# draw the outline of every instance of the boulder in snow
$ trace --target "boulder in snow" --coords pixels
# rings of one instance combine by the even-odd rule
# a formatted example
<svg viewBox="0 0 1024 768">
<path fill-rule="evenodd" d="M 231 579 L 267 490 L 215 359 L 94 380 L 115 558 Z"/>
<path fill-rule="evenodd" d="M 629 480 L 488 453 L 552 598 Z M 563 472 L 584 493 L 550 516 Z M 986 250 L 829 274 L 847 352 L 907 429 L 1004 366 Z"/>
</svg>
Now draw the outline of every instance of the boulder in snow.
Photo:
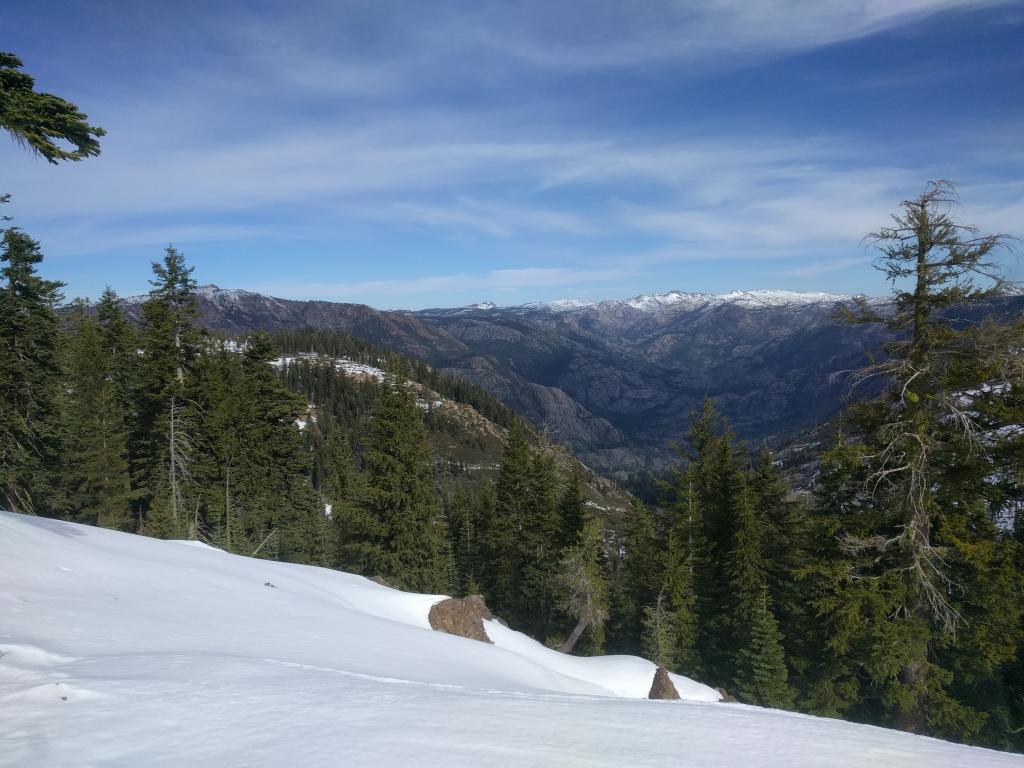
<svg viewBox="0 0 1024 768">
<path fill-rule="evenodd" d="M 660 665 L 656 670 L 651 688 L 647 698 L 652 699 L 668 699 L 677 700 L 681 698 L 674 685 L 670 677 L 667 669 Z"/>
<path fill-rule="evenodd" d="M 721 702 L 726 703 L 738 703 L 738 701 L 735 697 L 728 693 L 725 689 L 721 687 L 714 688 L 721 696 Z"/>
<path fill-rule="evenodd" d="M 481 595 L 471 595 L 464 598 L 449 598 L 434 604 L 429 611 L 428 618 L 431 628 L 435 630 L 492 644 L 484 628 L 483 620 L 493 618 Z"/>
</svg>

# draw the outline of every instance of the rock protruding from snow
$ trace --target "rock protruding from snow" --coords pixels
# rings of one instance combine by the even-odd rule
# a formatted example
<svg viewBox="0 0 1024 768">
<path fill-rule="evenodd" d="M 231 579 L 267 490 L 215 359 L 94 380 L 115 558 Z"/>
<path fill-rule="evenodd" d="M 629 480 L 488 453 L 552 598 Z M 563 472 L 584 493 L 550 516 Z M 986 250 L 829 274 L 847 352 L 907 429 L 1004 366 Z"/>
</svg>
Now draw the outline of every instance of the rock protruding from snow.
<svg viewBox="0 0 1024 768">
<path fill-rule="evenodd" d="M 481 595 L 471 595 L 464 598 L 449 598 L 434 604 L 429 610 L 428 619 L 432 629 L 478 641 L 493 644 L 486 632 L 483 621 L 493 618 Z"/>
<path fill-rule="evenodd" d="M 648 699 L 671 700 L 677 700 L 681 698 L 673 683 L 668 670 L 663 666 L 659 666 L 656 670 L 650 691 L 648 695 Z"/>
</svg>

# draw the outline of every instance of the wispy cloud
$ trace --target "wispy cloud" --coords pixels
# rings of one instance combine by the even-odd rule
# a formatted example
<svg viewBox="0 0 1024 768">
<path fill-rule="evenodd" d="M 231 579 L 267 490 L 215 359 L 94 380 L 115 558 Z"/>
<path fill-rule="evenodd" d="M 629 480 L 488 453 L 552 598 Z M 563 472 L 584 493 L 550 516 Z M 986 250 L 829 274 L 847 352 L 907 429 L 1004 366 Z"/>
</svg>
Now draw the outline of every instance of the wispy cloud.
<svg viewBox="0 0 1024 768">
<path fill-rule="evenodd" d="M 565 268 L 526 267 L 525 268 L 493 270 L 485 273 L 469 273 L 423 276 L 405 279 L 363 281 L 350 283 L 338 282 L 282 282 L 251 284 L 250 289 L 284 298 L 315 298 L 357 302 L 365 296 L 421 299 L 443 292 L 459 291 L 497 297 L 532 289 L 575 287 L 581 288 L 607 284 L 621 279 L 630 273 L 629 269 L 583 270 Z"/>
<path fill-rule="evenodd" d="M 1003 4 L 1000 0 L 902 0 L 898 2 L 863 0 L 806 3 L 799 0 L 774 0 L 754 3 L 719 0 L 697 3 L 674 0 L 655 0 L 640 8 L 627 4 L 606 4 L 591 14 L 590 24 L 580 25 L 576 14 L 567 8 L 543 14 L 530 4 L 506 5 L 501 26 L 481 25 L 478 34 L 483 43 L 540 66 L 557 69 L 588 70 L 636 66 L 667 61 L 686 61 L 713 67 L 740 66 L 763 57 L 805 51 L 890 30 L 938 13 Z"/>
<path fill-rule="evenodd" d="M 9 211 L 62 257 L 158 248 L 165 243 L 227 243 L 253 251 L 270 270 L 282 252 L 295 289 L 352 298 L 370 291 L 407 297 L 609 286 L 620 280 L 695 279 L 701 265 L 746 260 L 785 276 L 824 277 L 863 255 L 862 235 L 884 224 L 899 201 L 922 190 L 928 177 L 964 181 L 965 220 L 1019 234 L 1024 194 L 1012 181 L 1024 166 L 1018 141 L 1020 118 L 993 96 L 990 111 L 941 112 L 933 93 L 951 84 L 910 54 L 897 68 L 837 52 L 831 68 L 794 74 L 777 60 L 884 33 L 903 34 L 902 42 L 956 14 L 1005 14 L 998 0 L 860 0 L 818 3 L 655 0 L 646 3 L 490 2 L 315 1 L 298 12 L 289 7 L 143 8 L 117 0 L 64 17 L 42 1 L 18 11 L 63 28 L 64 44 L 55 55 L 48 37 L 25 54 L 46 88 L 75 97 L 107 131 L 102 158 L 54 169 L 0 143 L 4 190 L 16 194 Z M 971 53 L 948 57 L 958 88 L 993 79 Z M 423 258 L 437 260 L 439 277 L 419 277 Z M 81 94 L 53 76 L 69 71 Z M 205 259 L 217 258 L 218 249 L 199 247 Z M 763 87 L 778 98 L 758 98 Z"/>
<path fill-rule="evenodd" d="M 474 232 L 504 239 L 525 232 L 549 234 L 589 235 L 595 232 L 595 226 L 581 215 L 536 207 L 528 207 L 481 201 L 465 195 L 460 195 L 444 204 L 430 204 L 396 201 L 370 207 L 354 206 L 344 210 L 354 216 L 399 225 L 408 225 L 437 228 L 459 233 Z"/>
</svg>

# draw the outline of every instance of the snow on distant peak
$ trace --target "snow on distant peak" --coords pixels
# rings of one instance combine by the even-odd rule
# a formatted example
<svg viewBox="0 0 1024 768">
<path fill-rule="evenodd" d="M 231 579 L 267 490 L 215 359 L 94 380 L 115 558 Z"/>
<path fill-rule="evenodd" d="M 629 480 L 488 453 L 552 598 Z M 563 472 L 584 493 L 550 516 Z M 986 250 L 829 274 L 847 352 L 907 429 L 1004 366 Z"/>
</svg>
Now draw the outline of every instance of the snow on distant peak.
<svg viewBox="0 0 1024 768">
<path fill-rule="evenodd" d="M 819 292 L 802 292 L 783 290 L 737 290 L 722 294 L 690 293 L 675 290 L 662 294 L 643 295 L 634 297 L 622 303 L 642 311 L 653 312 L 671 308 L 694 308 L 704 306 L 719 306 L 727 304 L 749 307 L 776 307 L 821 304 L 829 304 L 849 299 L 849 296 Z"/>
<path fill-rule="evenodd" d="M 680 305 L 697 306 L 710 303 L 717 297 L 710 294 L 682 292 L 676 289 L 663 294 L 650 294 L 640 295 L 626 300 L 622 303 L 642 311 L 656 311 L 670 307 Z"/>
<path fill-rule="evenodd" d="M 491 310 L 496 309 L 500 306 L 495 303 L 490 301 L 484 301 L 469 305 L 465 309 L 487 310 Z"/>
<path fill-rule="evenodd" d="M 224 289 L 212 284 L 208 284 L 199 287 L 195 290 L 198 297 L 206 299 L 219 306 L 223 306 L 236 304 L 241 300 L 247 297 L 261 295 L 240 289 Z"/>
<path fill-rule="evenodd" d="M 206 284 L 196 288 L 197 297 L 208 301 L 219 307 L 226 307 L 235 305 L 247 298 L 254 298 L 266 301 L 275 301 L 270 297 L 240 289 L 225 289 L 213 284 Z M 120 301 L 128 305 L 141 305 L 150 299 L 150 293 L 120 297 Z"/>
<path fill-rule="evenodd" d="M 521 309 L 536 309 L 547 310 L 553 312 L 568 312 L 587 308 L 595 306 L 597 302 L 579 298 L 569 298 L 543 302 L 533 302 L 521 305 Z"/>
<path fill-rule="evenodd" d="M 735 291 L 715 297 L 722 303 L 734 303 L 749 306 L 779 306 L 833 303 L 851 299 L 849 295 L 834 294 L 823 292 L 802 292 L 783 290 L 754 290 L 750 291 Z"/>
<path fill-rule="evenodd" d="M 543 302 L 534 302 L 521 305 L 516 308 L 526 310 L 544 310 L 554 312 L 571 312 L 595 307 L 629 307 L 641 312 L 654 313 L 670 310 L 688 310 L 732 304 L 745 307 L 792 306 L 832 303 L 851 298 L 847 296 L 818 292 L 802 292 L 782 290 L 768 290 L 734 291 L 722 294 L 715 294 L 672 290 L 665 293 L 639 295 L 623 300 L 614 299 L 598 302 L 574 298 Z"/>
</svg>

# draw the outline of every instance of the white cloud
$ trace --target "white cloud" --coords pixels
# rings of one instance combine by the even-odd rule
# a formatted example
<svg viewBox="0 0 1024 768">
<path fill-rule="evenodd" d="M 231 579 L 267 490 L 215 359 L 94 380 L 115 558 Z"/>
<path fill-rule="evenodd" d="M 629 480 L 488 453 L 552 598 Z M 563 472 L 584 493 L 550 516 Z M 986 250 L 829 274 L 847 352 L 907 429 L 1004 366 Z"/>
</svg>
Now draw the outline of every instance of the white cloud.
<svg viewBox="0 0 1024 768">
<path fill-rule="evenodd" d="M 577 8 L 547 4 L 543 13 L 535 6 L 518 4 L 500 13 L 501 25 L 481 24 L 477 33 L 481 42 L 539 66 L 557 69 L 590 70 L 678 61 L 697 63 L 716 68 L 744 65 L 762 57 L 801 52 L 894 29 L 938 13 L 1004 4 L 998 0 L 765 0 L 756 3 L 743 0 L 656 0 L 642 4 L 613 3 L 587 9 L 587 19 L 581 24 Z"/>
<path fill-rule="evenodd" d="M 476 292 L 482 295 L 498 296 L 524 290 L 605 284 L 619 280 L 632 271 L 625 269 L 584 270 L 566 268 L 526 267 L 515 269 L 500 269 L 479 274 L 469 273 L 415 277 L 406 279 L 374 280 L 349 283 L 327 282 L 276 283 L 249 286 L 253 290 L 284 298 L 315 298 L 346 301 L 363 301 L 363 297 L 428 298 L 441 292 Z"/>
</svg>

